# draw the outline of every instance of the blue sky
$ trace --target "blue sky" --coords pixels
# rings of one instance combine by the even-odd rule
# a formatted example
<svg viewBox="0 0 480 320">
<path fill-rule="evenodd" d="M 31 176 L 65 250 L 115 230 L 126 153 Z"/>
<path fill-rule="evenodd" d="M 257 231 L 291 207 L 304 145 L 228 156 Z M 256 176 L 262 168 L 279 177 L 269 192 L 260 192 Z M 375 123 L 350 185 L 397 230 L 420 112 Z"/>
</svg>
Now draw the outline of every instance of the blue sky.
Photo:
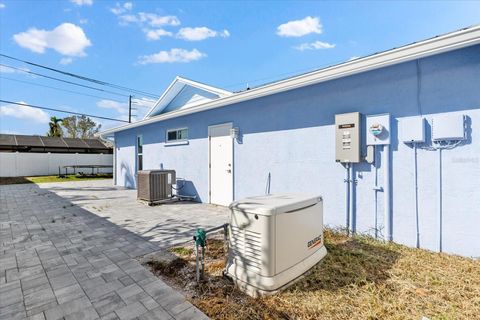
<svg viewBox="0 0 480 320">
<path fill-rule="evenodd" d="M 178 75 L 233 91 L 275 80 L 413 42 L 480 23 L 480 2 L 432 2 L 347 2 L 275 2 L 271 1 L 253 2 L 190 2 L 69 0 L 61 1 L 0 1 L 0 53 L 97 79 L 160 95 L 174 78 Z M 0 66 L 0 99 L 122 119 L 126 119 L 127 97 L 70 85 Z M 0 133 L 46 134 L 49 116 L 65 117 L 64 114 L 4 104 L 0 105 Z M 0 57 L 1 64 L 56 77 L 57 74 Z M 143 100 L 137 112 L 140 116 L 146 111 L 149 101 Z M 38 85 L 73 91 L 96 96 L 91 97 L 39 86 Z M 104 127 L 110 127 L 120 123 L 99 119 Z M 92 85 L 72 78 L 62 77 L 66 80 Z M 124 96 L 129 92 L 115 90 Z M 146 98 L 136 94 L 137 99 Z"/>
</svg>

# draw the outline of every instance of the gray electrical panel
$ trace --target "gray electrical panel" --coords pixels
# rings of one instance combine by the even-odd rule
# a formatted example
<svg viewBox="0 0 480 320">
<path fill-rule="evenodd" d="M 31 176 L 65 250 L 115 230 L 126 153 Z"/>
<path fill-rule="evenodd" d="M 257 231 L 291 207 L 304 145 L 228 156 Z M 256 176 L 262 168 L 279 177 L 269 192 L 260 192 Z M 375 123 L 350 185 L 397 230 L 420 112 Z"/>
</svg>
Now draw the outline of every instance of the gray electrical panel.
<svg viewBox="0 0 480 320">
<path fill-rule="evenodd" d="M 361 114 L 357 111 L 352 113 L 340 114 L 335 115 L 335 134 L 336 144 L 335 149 L 336 162 L 347 163 L 357 163 L 361 161 L 360 152 L 360 134 Z"/>
</svg>

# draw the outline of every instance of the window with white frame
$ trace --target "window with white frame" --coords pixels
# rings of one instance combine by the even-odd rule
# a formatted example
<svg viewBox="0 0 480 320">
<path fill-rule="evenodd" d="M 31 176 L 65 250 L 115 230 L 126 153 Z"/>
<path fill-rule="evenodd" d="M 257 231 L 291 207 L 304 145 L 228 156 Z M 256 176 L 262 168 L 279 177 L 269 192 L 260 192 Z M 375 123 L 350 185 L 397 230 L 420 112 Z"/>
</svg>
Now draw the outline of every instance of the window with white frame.
<svg viewBox="0 0 480 320">
<path fill-rule="evenodd" d="M 138 136 L 137 137 L 136 149 L 137 153 L 137 171 L 139 170 L 143 170 L 143 137 L 140 135 Z"/>
<path fill-rule="evenodd" d="M 169 143 L 188 141 L 188 128 L 181 128 L 177 129 L 173 129 L 167 130 L 166 135 L 166 142 Z"/>
</svg>

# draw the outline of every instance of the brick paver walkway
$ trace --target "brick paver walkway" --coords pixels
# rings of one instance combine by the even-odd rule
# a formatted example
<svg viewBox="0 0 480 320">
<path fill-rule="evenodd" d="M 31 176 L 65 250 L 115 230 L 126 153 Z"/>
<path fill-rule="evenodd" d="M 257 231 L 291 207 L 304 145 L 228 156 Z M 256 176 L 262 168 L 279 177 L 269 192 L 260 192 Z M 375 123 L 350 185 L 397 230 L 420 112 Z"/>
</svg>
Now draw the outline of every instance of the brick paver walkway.
<svg viewBox="0 0 480 320">
<path fill-rule="evenodd" d="M 141 265 L 135 257 L 159 250 L 158 244 L 150 242 L 141 236 L 113 223 L 107 219 L 99 216 L 46 189 L 31 185 L 0 186 L 0 319 L 192 319 L 208 318 L 187 301 L 184 297 L 157 278 Z"/>
</svg>

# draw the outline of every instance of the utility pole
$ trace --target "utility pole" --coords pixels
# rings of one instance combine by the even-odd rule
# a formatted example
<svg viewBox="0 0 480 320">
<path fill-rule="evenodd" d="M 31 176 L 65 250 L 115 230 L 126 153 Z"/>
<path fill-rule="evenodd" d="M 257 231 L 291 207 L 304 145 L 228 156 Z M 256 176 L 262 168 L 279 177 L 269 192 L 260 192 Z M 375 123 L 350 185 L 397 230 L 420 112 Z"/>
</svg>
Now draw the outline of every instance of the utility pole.
<svg viewBox="0 0 480 320">
<path fill-rule="evenodd" d="M 131 118 L 132 102 L 132 95 L 129 95 L 129 113 L 128 122 L 131 123 Z"/>
</svg>

